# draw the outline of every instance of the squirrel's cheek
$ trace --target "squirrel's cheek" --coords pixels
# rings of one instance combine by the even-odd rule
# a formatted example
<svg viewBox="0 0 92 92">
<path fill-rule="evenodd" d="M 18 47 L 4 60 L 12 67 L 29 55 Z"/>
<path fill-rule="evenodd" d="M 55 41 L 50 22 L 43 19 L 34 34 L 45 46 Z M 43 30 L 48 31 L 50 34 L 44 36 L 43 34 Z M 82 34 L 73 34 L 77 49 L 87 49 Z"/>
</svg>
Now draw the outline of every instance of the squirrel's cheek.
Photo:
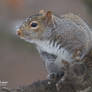
<svg viewBox="0 0 92 92">
<path fill-rule="evenodd" d="M 37 33 L 41 31 L 39 27 L 37 29 L 33 29 L 34 32 Z"/>
</svg>

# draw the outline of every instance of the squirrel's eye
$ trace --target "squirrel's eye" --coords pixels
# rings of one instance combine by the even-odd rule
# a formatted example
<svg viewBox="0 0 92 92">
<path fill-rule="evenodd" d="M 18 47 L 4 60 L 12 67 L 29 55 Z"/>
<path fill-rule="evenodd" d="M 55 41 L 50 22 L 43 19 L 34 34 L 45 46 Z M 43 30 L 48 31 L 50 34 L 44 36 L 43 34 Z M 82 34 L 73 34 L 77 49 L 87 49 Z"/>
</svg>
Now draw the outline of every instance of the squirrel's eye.
<svg viewBox="0 0 92 92">
<path fill-rule="evenodd" d="M 36 27 L 37 25 L 37 23 L 33 23 L 32 22 L 31 27 Z"/>
<path fill-rule="evenodd" d="M 34 28 L 36 28 L 38 26 L 38 22 L 36 21 L 32 21 L 31 23 L 31 27 Z"/>
</svg>

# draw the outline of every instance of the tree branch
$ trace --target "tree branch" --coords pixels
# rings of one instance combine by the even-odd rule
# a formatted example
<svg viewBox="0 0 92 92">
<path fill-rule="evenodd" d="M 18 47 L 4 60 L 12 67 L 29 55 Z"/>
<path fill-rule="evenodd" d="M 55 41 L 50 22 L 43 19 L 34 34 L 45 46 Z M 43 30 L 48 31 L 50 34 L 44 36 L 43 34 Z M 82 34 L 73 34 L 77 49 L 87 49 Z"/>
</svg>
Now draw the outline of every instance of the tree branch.
<svg viewBox="0 0 92 92">
<path fill-rule="evenodd" d="M 74 89 L 72 84 L 70 84 L 72 83 L 68 81 L 68 82 L 63 84 L 61 89 L 59 90 L 57 90 L 56 85 L 56 81 L 44 80 L 40 81 L 38 81 L 30 85 L 18 88 L 14 89 L 10 89 L 6 88 L 8 89 L 2 88 L 0 91 L 1 92 L 76 92 L 75 89 Z"/>
</svg>

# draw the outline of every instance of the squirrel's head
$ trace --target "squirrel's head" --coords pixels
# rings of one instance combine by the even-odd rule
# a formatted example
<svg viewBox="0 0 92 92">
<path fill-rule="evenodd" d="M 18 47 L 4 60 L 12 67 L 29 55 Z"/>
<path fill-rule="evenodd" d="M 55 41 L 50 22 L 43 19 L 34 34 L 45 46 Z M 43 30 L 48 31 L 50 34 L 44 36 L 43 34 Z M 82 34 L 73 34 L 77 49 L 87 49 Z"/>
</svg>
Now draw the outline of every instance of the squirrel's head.
<svg viewBox="0 0 92 92">
<path fill-rule="evenodd" d="M 38 14 L 31 16 L 25 19 L 23 23 L 21 25 L 17 30 L 17 35 L 21 38 L 27 41 L 34 42 L 32 41 L 38 40 L 42 40 L 43 38 L 43 40 L 47 39 L 51 36 L 52 32 L 51 32 L 55 27 L 55 25 L 53 15 L 51 11 L 44 12 L 44 10 L 41 10 Z"/>
</svg>

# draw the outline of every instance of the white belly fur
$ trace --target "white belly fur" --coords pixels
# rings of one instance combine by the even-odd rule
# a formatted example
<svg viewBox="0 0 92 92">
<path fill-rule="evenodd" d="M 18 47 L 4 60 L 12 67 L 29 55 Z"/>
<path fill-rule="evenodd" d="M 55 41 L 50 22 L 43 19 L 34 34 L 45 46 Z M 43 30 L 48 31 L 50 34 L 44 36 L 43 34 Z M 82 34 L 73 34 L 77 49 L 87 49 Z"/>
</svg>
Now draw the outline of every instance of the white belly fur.
<svg viewBox="0 0 92 92">
<path fill-rule="evenodd" d="M 58 61 L 57 59 L 56 62 L 59 66 L 62 60 L 64 60 L 70 62 L 72 61 L 72 57 L 71 59 L 72 56 L 66 49 L 62 48 L 59 49 L 59 46 L 56 46 L 56 43 L 53 47 L 53 43 L 49 44 L 49 41 L 36 41 L 36 43 L 42 51 L 44 51 L 48 53 L 56 55 L 58 57 Z"/>
</svg>

